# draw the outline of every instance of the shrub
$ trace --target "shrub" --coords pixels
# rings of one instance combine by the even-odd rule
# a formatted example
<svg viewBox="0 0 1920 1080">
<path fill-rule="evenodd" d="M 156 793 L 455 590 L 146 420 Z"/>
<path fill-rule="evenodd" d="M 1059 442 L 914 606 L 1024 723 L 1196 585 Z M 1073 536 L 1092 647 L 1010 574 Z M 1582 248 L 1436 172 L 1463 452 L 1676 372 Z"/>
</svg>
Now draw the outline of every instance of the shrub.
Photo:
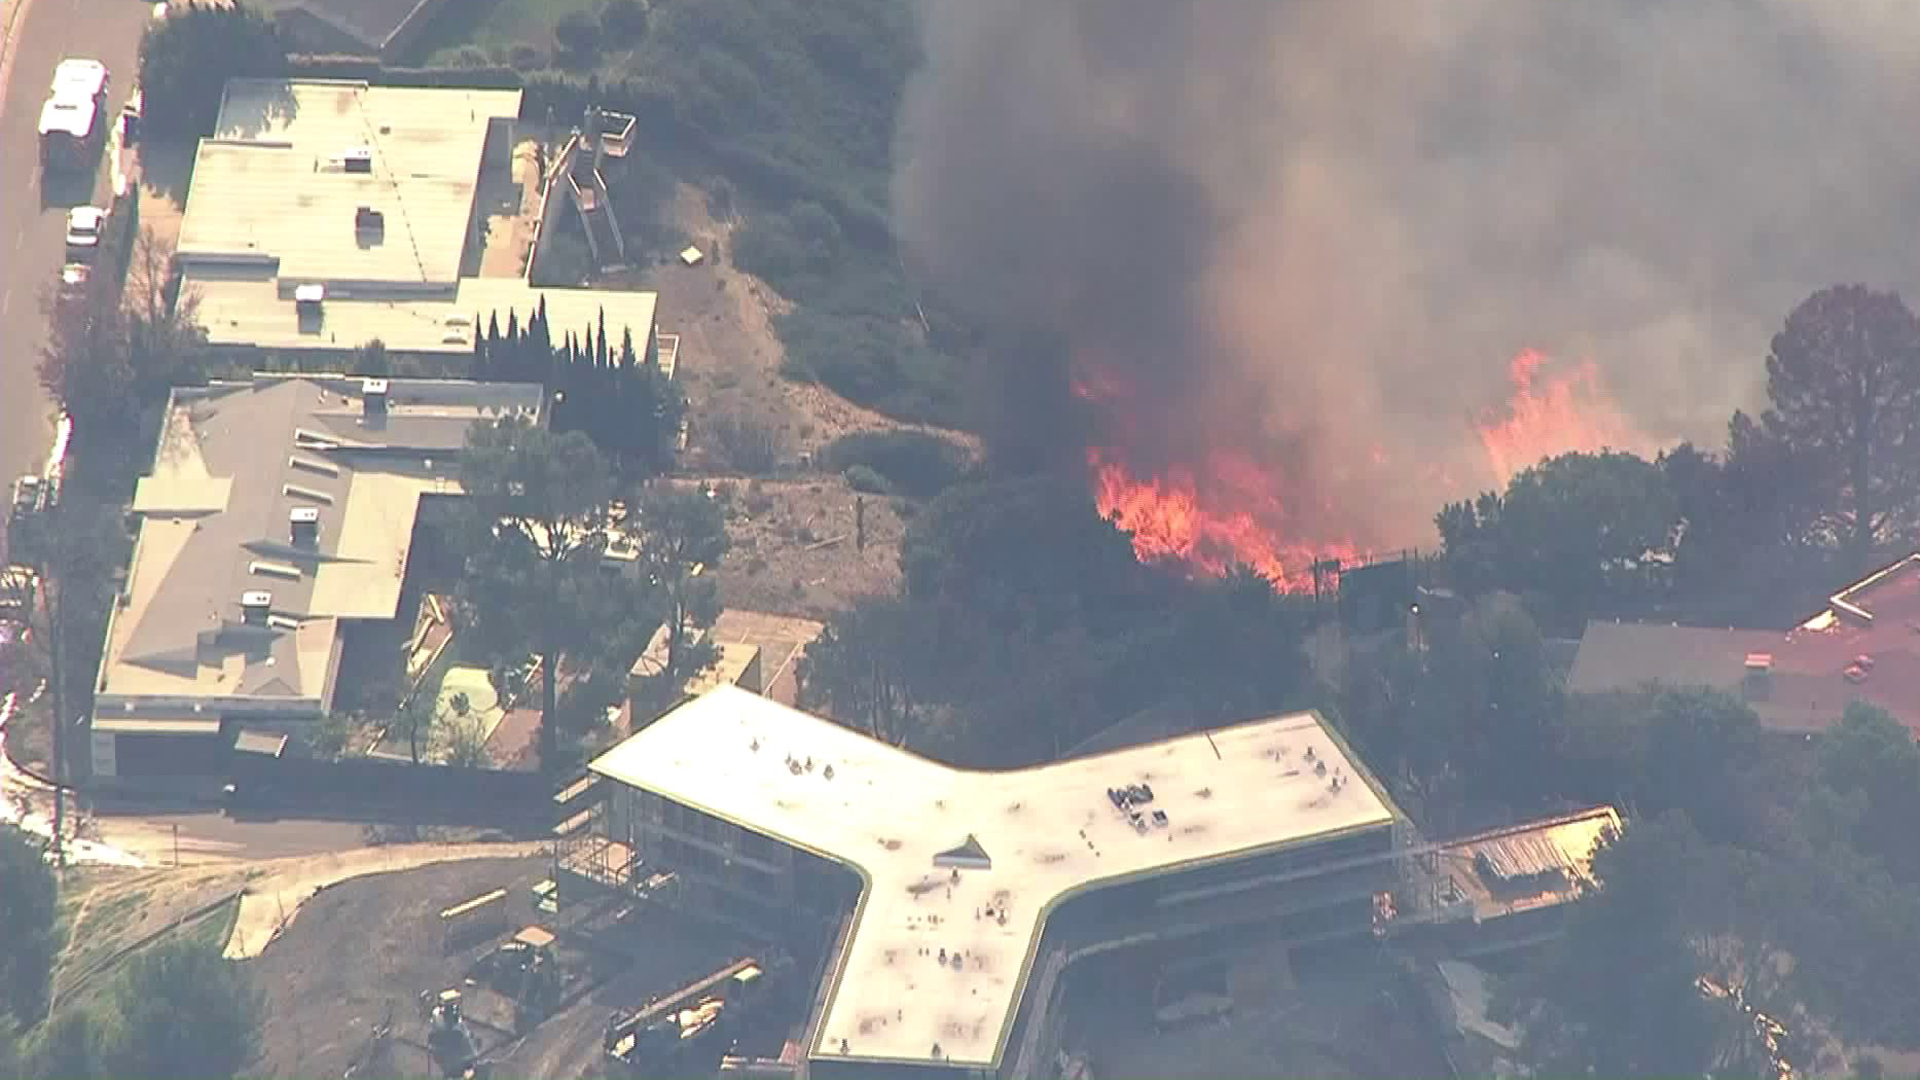
<svg viewBox="0 0 1920 1080">
<path fill-rule="evenodd" d="M 731 467 L 743 473 L 762 474 L 776 471 L 786 454 L 786 440 L 780 429 L 765 420 L 738 412 L 733 412 L 713 418 L 705 427 L 713 444 Z"/>
<path fill-rule="evenodd" d="M 553 34 L 559 52 L 569 62 L 569 66 L 585 67 L 590 66 L 597 52 L 600 42 L 600 28 L 593 18 L 584 12 L 575 10 L 562 17 L 555 25 Z"/>
<path fill-rule="evenodd" d="M 531 71 L 540 68 L 545 60 L 537 47 L 524 43 L 516 43 L 507 51 L 508 64 L 517 71 Z"/>
<path fill-rule="evenodd" d="M 647 23 L 647 10 L 639 0 L 607 0 L 600 13 L 600 25 L 609 40 L 624 44 L 633 43 L 644 37 Z"/>
<path fill-rule="evenodd" d="M 856 464 L 844 470 L 844 478 L 854 491 L 868 494 L 883 495 L 892 493 L 887 480 L 870 467 Z"/>
<path fill-rule="evenodd" d="M 963 448 L 946 439 L 922 432 L 900 431 L 861 432 L 843 436 L 823 449 L 822 455 L 828 467 L 849 472 L 855 468 L 862 468 L 882 478 L 890 492 L 914 496 L 933 496 L 963 479 L 969 467 L 969 457 Z"/>
<path fill-rule="evenodd" d="M 451 62 L 452 66 L 465 69 L 480 68 L 491 66 L 492 60 L 486 51 L 475 45 L 467 45 L 459 49 L 454 55 Z"/>
</svg>

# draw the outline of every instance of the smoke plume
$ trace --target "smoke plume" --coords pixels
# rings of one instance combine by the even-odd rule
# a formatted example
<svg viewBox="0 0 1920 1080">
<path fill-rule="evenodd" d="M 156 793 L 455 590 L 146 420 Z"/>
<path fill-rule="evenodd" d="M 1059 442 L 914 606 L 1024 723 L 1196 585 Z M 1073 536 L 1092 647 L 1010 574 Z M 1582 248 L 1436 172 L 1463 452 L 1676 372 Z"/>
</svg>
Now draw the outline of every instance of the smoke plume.
<svg viewBox="0 0 1920 1080">
<path fill-rule="evenodd" d="M 908 87 L 896 150 L 895 211 L 909 257 L 944 297 L 998 329 L 1060 332 L 1080 365 L 1111 372 L 1131 391 L 1134 450 L 1184 462 L 1220 440 L 1259 451 L 1335 527 L 1354 535 L 1425 537 L 1441 490 L 1411 466 L 1362 487 L 1346 483 L 1346 463 L 1365 460 L 1440 466 L 1462 490 L 1488 485 L 1471 423 L 1509 398 L 1508 360 L 1528 347 L 1567 361 L 1588 360 L 1649 449 L 1687 437 L 1718 447 L 1730 409 L 1760 400 L 1766 342 L 1795 301 L 1837 280 L 1911 289 L 1920 276 L 1920 251 L 1903 226 L 1920 201 L 1920 144 L 1906 124 L 1920 102 L 1920 6 L 1899 0 L 1586 0 L 924 0 L 924 66 Z"/>
</svg>

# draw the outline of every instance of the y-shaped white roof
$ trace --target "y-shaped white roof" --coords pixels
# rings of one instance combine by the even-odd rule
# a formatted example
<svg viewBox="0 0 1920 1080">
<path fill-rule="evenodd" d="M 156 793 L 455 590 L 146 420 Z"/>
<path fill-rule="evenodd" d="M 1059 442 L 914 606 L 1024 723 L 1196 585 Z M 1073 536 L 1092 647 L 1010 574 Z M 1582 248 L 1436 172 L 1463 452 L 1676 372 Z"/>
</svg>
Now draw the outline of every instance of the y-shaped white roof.
<svg viewBox="0 0 1920 1080">
<path fill-rule="evenodd" d="M 928 1061 L 934 1053 L 953 1064 L 992 1067 L 999 1058 L 1048 909 L 1077 891 L 1393 821 L 1394 811 L 1343 747 L 1311 712 L 1288 715 L 1084 758 L 1009 772 L 975 772 L 942 765 L 735 687 L 721 686 L 676 709 L 592 762 L 591 770 L 852 867 L 865 878 L 865 891 L 817 1039 L 815 1056 Z M 1144 784 L 1153 790 L 1138 825 L 1108 797 L 1108 789 Z M 975 848 L 939 865 L 936 855 Z"/>
</svg>

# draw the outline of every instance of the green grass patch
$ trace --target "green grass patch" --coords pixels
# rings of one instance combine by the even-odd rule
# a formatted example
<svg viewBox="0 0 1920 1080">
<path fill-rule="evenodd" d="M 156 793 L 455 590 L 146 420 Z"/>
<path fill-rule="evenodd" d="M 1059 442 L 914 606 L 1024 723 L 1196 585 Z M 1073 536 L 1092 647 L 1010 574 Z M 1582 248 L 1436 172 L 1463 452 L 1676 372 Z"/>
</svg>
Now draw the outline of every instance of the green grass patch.
<svg viewBox="0 0 1920 1080">
<path fill-rule="evenodd" d="M 577 10 L 596 16 L 602 0 L 464 0 L 460 3 L 446 5 L 427 28 L 413 50 L 429 67 L 454 63 L 461 48 L 473 45 L 491 54 L 496 50 L 505 50 L 517 44 L 528 44 L 547 54 L 554 46 L 552 27 L 562 17 Z"/>
<path fill-rule="evenodd" d="M 235 895 L 219 907 L 194 922 L 182 927 L 180 932 L 197 945 L 222 952 L 231 938 L 240 911 L 240 897 Z"/>
</svg>

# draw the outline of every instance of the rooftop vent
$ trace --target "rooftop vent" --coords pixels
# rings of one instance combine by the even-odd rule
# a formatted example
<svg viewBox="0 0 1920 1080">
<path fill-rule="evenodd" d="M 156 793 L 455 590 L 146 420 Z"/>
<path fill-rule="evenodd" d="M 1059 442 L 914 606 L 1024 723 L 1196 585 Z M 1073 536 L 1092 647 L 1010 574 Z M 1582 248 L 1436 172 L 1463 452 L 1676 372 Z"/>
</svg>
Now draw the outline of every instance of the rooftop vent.
<svg viewBox="0 0 1920 1080">
<path fill-rule="evenodd" d="M 384 212 L 369 206 L 359 206 L 355 213 L 355 227 L 357 232 L 366 233 L 373 233 L 382 232 L 384 228 Z"/>
<path fill-rule="evenodd" d="M 936 854 L 934 858 L 935 866 L 984 870 L 991 868 L 991 859 L 978 839 L 973 834 L 968 834 L 962 843 L 954 847 Z"/>
<path fill-rule="evenodd" d="M 319 530 L 319 510 L 314 507 L 296 507 L 289 512 L 289 519 L 291 543 L 297 547 L 313 547 L 317 545 Z"/>
<path fill-rule="evenodd" d="M 271 593 L 266 591 L 249 591 L 242 594 L 240 601 L 243 625 L 264 627 L 268 624 L 271 602 Z"/>
<path fill-rule="evenodd" d="M 382 416 L 386 414 L 388 403 L 389 381 L 384 378 L 366 378 L 362 384 L 362 394 L 365 414 L 371 416 Z"/>
</svg>

